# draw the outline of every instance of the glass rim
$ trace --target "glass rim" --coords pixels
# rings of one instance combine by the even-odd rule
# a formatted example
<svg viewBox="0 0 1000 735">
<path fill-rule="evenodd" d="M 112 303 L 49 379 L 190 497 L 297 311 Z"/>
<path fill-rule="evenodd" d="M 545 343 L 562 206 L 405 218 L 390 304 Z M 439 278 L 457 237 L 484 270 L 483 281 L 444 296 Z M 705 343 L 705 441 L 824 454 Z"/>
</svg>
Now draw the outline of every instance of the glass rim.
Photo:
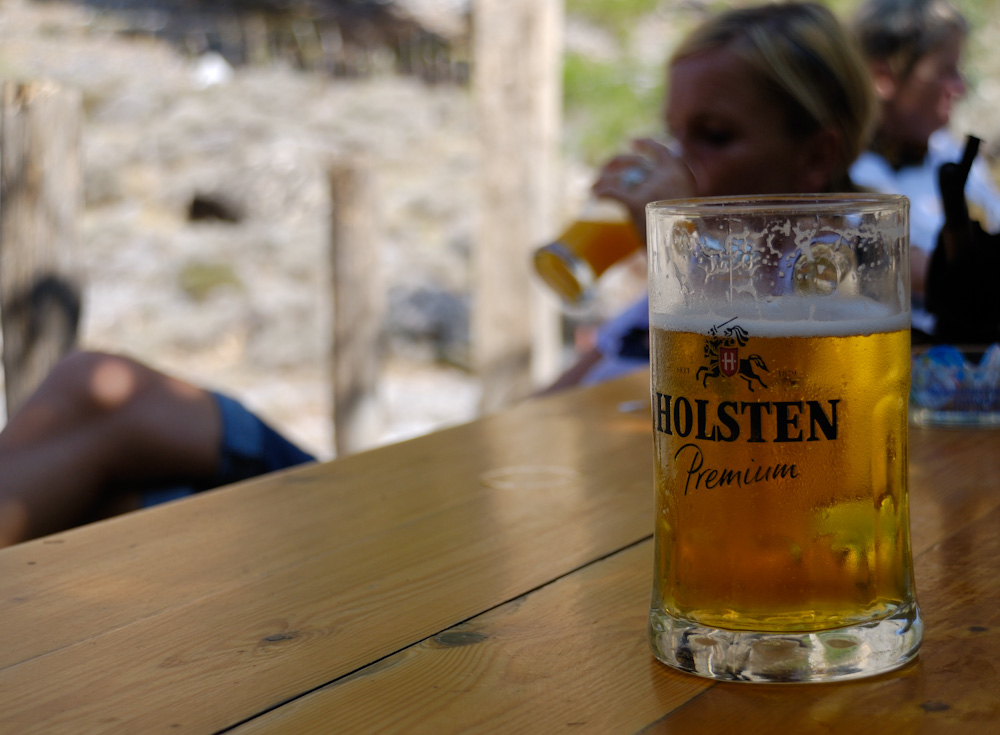
<svg viewBox="0 0 1000 735">
<path fill-rule="evenodd" d="M 775 194 L 732 196 L 698 197 L 654 201 L 646 205 L 647 215 L 659 214 L 689 216 L 731 216 L 735 213 L 754 213 L 803 214 L 804 210 L 809 214 L 858 214 L 909 206 L 908 197 L 898 194 L 853 192 L 826 194 Z"/>
</svg>

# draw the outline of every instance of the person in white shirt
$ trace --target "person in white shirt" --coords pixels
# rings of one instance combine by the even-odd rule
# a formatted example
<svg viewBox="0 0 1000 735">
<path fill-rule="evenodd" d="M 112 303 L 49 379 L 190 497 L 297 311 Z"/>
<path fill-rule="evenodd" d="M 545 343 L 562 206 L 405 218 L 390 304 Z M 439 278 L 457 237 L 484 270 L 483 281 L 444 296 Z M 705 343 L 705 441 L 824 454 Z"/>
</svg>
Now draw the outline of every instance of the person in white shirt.
<svg viewBox="0 0 1000 735">
<path fill-rule="evenodd" d="M 967 20 L 946 0 L 868 0 L 857 9 L 850 26 L 868 63 L 880 104 L 880 121 L 871 145 L 854 163 L 849 172 L 855 184 L 872 190 L 906 195 L 910 200 L 911 283 L 913 298 L 912 327 L 930 336 L 934 333 L 935 317 L 923 307 L 928 266 L 945 218 L 938 181 L 939 166 L 962 159 L 963 143 L 953 138 L 947 129 L 955 103 L 968 91 L 960 67 L 968 30 Z M 978 158 L 973 164 L 965 190 L 971 214 L 988 233 L 1000 230 L 1000 192 L 986 162 Z"/>
</svg>

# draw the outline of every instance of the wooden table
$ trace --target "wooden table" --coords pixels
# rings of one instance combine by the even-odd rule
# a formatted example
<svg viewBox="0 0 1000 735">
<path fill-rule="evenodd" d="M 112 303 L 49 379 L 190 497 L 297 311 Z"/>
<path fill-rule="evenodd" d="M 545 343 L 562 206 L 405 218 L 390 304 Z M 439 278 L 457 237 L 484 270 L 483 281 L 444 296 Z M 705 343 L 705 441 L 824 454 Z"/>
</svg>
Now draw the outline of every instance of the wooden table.
<svg viewBox="0 0 1000 735">
<path fill-rule="evenodd" d="M 408 442 L 263 478 L 0 551 L 0 733 L 31 733 L 522 733 L 723 733 L 981 733 L 1000 731 L 1000 431 L 911 429 L 910 457 L 913 536 L 918 592 L 928 627 L 919 660 L 898 672 L 856 682 L 816 685 L 721 684 L 678 673 L 653 660 L 645 631 L 652 567 L 652 479 L 647 377 L 641 374 L 608 384 L 532 401 L 504 413 Z"/>
</svg>

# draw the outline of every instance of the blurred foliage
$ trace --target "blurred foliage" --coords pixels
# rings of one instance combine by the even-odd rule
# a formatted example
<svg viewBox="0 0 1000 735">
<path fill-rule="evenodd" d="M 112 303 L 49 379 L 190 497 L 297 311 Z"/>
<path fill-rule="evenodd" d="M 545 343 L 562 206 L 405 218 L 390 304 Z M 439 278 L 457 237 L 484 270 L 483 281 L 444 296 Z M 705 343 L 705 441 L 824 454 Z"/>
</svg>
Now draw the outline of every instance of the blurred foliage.
<svg viewBox="0 0 1000 735">
<path fill-rule="evenodd" d="M 661 0 L 566 0 L 566 13 L 600 24 L 614 31 L 621 36 L 627 36 L 637 20 L 650 13 L 655 11 L 663 4 Z"/>
<path fill-rule="evenodd" d="M 649 61 L 649 54 L 640 54 L 636 34 L 645 20 L 656 13 L 667 12 L 686 25 L 693 24 L 705 9 L 690 0 L 566 0 L 565 10 L 567 17 L 606 34 L 616 50 L 614 54 L 595 58 L 569 49 L 564 57 L 563 84 L 566 142 L 570 155 L 592 165 L 596 165 L 627 146 L 629 141 L 637 137 L 663 134 L 662 103 L 665 79 L 663 65 L 670 49 L 667 44 Z M 703 2 L 701 6 L 712 6 L 713 2 Z"/>
<path fill-rule="evenodd" d="M 658 135 L 662 133 L 661 109 L 664 90 L 663 63 L 671 50 L 666 46 L 656 62 L 644 61 L 638 53 L 636 37 L 644 21 L 655 13 L 669 13 L 683 27 L 693 26 L 706 13 L 740 5 L 755 4 L 758 0 L 566 0 L 566 16 L 602 31 L 618 49 L 614 55 L 596 58 L 568 49 L 564 58 L 563 87 L 568 154 L 594 166 L 628 145 L 628 141 L 640 135 Z M 968 17 L 972 33 L 965 61 L 965 70 L 972 90 L 980 77 L 979 64 L 992 40 L 977 31 L 1000 11 L 998 0 L 950 0 Z M 842 19 L 847 20 L 862 0 L 821 0 Z"/>
<path fill-rule="evenodd" d="M 650 134 L 663 126 L 658 120 L 663 92 L 663 75 L 659 69 L 646 69 L 634 59 L 611 61 L 594 60 L 577 53 L 568 53 L 564 60 L 564 107 L 570 132 L 569 143 L 577 155 L 589 163 L 595 164 L 621 148 L 623 144 L 643 131 Z"/>
</svg>

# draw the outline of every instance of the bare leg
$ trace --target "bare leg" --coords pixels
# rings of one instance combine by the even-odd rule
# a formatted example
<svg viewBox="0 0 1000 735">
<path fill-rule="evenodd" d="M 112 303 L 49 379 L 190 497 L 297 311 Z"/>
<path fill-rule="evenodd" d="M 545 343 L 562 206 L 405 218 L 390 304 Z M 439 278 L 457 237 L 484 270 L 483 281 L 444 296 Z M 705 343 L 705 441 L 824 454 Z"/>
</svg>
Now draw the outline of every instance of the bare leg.
<svg viewBox="0 0 1000 735">
<path fill-rule="evenodd" d="M 198 477 L 208 476 L 218 468 L 221 422 L 215 401 L 206 391 L 165 375 L 128 358 L 97 353 L 76 353 L 61 361 L 33 395 L 0 432 L 0 547 L 68 528 L 92 518 L 96 508 L 116 502 L 105 495 L 107 487 L 177 474 Z"/>
</svg>

